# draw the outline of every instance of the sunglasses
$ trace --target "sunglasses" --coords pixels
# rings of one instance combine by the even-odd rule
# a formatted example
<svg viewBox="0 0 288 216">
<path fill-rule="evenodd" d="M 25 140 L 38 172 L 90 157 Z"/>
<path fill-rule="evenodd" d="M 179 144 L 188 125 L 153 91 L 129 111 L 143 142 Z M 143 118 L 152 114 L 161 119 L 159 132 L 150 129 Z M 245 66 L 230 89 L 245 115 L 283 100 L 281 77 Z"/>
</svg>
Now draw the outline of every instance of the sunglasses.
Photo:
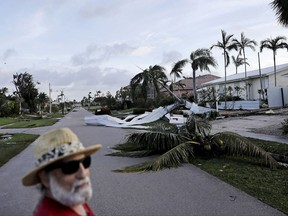
<svg viewBox="0 0 288 216">
<path fill-rule="evenodd" d="M 49 172 L 55 169 L 61 168 L 62 173 L 67 175 L 75 173 L 79 170 L 80 164 L 81 163 L 82 163 L 85 169 L 89 168 L 91 164 L 91 157 L 89 156 L 86 157 L 80 160 L 74 160 L 66 162 L 52 164 L 47 166 L 45 169 L 46 172 Z"/>
</svg>

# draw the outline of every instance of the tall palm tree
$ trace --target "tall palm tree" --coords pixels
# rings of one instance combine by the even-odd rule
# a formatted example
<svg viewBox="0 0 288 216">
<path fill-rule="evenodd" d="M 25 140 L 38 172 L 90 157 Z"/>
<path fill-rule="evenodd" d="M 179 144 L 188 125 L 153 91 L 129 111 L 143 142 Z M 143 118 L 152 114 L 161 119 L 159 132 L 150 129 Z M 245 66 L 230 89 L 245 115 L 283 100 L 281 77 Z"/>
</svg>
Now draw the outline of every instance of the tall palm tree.
<svg viewBox="0 0 288 216">
<path fill-rule="evenodd" d="M 274 0 L 270 3 L 272 7 L 276 12 L 277 18 L 278 18 L 278 22 L 284 26 L 284 27 L 288 27 L 288 1 L 286 0 Z"/>
<path fill-rule="evenodd" d="M 212 45 L 210 49 L 212 49 L 215 47 L 219 48 L 223 50 L 224 59 L 224 63 L 225 81 L 224 91 L 225 99 L 225 109 L 226 107 L 227 102 L 226 95 L 226 79 L 227 75 L 226 70 L 229 64 L 230 64 L 230 60 L 229 51 L 234 50 L 232 49 L 236 50 L 238 49 L 237 45 L 233 41 L 233 34 L 231 35 L 227 35 L 227 33 L 223 30 L 221 30 L 222 40 L 223 41 L 219 41 L 214 45 Z"/>
<path fill-rule="evenodd" d="M 170 76 L 174 76 L 173 83 L 177 82 L 176 81 L 176 78 L 180 78 L 182 74 L 183 67 L 186 65 L 187 61 L 187 59 L 182 59 L 184 60 L 181 60 L 173 64 L 170 74 Z"/>
<path fill-rule="evenodd" d="M 147 92 L 148 88 L 152 85 L 156 93 L 156 96 L 158 95 L 160 91 L 158 83 L 160 81 L 161 82 L 167 81 L 167 77 L 165 73 L 165 68 L 161 66 L 157 65 L 153 65 L 155 66 L 149 66 L 149 68 L 144 70 L 140 69 L 143 71 L 133 77 L 130 82 L 131 89 L 132 93 L 132 98 L 133 96 L 133 92 L 135 92 L 135 89 L 139 86 L 141 87 L 141 91 L 145 101 L 147 100 Z M 155 100 L 157 98 L 155 97 L 154 97 Z"/>
<path fill-rule="evenodd" d="M 244 64 L 248 64 L 249 66 L 249 63 L 244 61 L 244 58 L 241 58 L 239 55 L 239 53 L 235 59 L 235 56 L 232 56 L 232 59 L 234 66 L 235 64 L 236 74 L 238 73 L 238 67 Z"/>
<path fill-rule="evenodd" d="M 121 169 L 115 171 L 123 172 L 159 171 L 165 168 L 178 167 L 183 163 L 189 162 L 195 158 L 195 156 L 204 156 L 210 158 L 223 155 L 237 155 L 246 156 L 254 158 L 261 158 L 265 160 L 267 165 L 273 168 L 279 166 L 273 156 L 261 148 L 256 146 L 244 137 L 232 132 L 220 132 L 210 136 L 211 125 L 207 120 L 198 118 L 192 115 L 187 121 L 186 124 L 179 129 L 175 126 L 168 129 L 167 126 L 159 125 L 150 131 L 140 133 L 138 132 L 130 134 L 124 142 L 113 147 L 117 151 L 107 155 L 113 156 L 142 157 L 153 155 L 161 155 L 146 162 Z"/>
<path fill-rule="evenodd" d="M 246 59 L 247 61 L 245 50 L 246 47 L 252 49 L 254 52 L 255 50 L 255 46 L 257 46 L 257 42 L 254 40 L 248 39 L 250 38 L 245 37 L 244 32 L 242 32 L 241 35 L 240 41 L 236 40 L 238 39 L 233 39 L 233 40 L 239 49 L 241 51 L 238 53 L 242 54 L 243 53 L 244 60 L 245 64 L 244 63 L 245 73 L 245 79 L 246 85 L 245 83 L 246 95 L 246 100 L 248 100 L 247 83 L 247 76 Z"/>
<path fill-rule="evenodd" d="M 183 88 L 183 87 L 179 81 L 177 85 L 176 82 L 176 78 L 180 78 L 182 74 L 183 67 L 185 66 L 188 61 L 187 59 L 182 59 L 184 60 L 181 60 L 173 64 L 171 72 L 170 71 L 170 76 L 175 76 L 172 78 L 174 78 L 172 82 L 171 87 L 172 89 L 169 89 L 173 91 L 173 87 L 175 85 L 179 86 L 178 87 L 178 91 L 180 86 L 181 87 Z"/>
<path fill-rule="evenodd" d="M 276 80 L 276 53 L 278 49 L 288 48 L 288 44 L 284 41 L 286 41 L 286 37 L 284 36 L 277 36 L 277 37 L 273 39 L 274 38 L 268 38 L 262 41 L 261 40 L 260 47 L 260 53 L 265 48 L 269 49 L 273 51 L 273 56 L 274 68 L 274 72 L 275 86 L 277 85 Z"/>
<path fill-rule="evenodd" d="M 190 62 L 189 62 L 191 65 L 193 76 L 193 88 L 194 100 L 196 104 L 198 101 L 197 97 L 196 77 L 196 72 L 199 68 L 200 70 L 201 71 L 206 70 L 210 72 L 210 70 L 209 66 L 216 67 L 217 65 L 217 63 L 210 50 L 205 48 L 201 48 L 196 50 L 190 54 Z"/>
</svg>

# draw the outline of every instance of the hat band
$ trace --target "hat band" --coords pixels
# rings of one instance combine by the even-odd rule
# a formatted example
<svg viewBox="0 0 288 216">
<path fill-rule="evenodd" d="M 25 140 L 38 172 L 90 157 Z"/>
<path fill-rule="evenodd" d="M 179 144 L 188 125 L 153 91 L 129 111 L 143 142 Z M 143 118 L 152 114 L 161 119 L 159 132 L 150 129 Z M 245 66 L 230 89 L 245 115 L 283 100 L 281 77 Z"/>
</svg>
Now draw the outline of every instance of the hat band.
<svg viewBox="0 0 288 216">
<path fill-rule="evenodd" d="M 38 167 L 43 164 L 47 163 L 56 159 L 60 157 L 65 156 L 70 154 L 75 153 L 79 151 L 84 149 L 83 144 L 78 141 L 73 141 L 68 143 L 62 144 L 59 148 L 55 148 L 51 150 L 51 151 L 44 154 L 39 158 L 37 160 L 35 163 L 37 167 Z"/>
</svg>

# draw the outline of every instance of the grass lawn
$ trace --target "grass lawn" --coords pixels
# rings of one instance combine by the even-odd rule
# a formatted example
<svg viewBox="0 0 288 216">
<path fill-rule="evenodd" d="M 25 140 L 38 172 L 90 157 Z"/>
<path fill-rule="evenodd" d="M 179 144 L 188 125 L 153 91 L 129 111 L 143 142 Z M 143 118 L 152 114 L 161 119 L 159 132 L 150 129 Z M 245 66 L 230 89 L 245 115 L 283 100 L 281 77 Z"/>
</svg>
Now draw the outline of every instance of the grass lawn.
<svg viewBox="0 0 288 216">
<path fill-rule="evenodd" d="M 13 134 L 12 137 L 12 139 L 8 140 L 4 140 L 0 139 L 0 167 L 7 162 L 13 157 L 19 153 L 23 150 L 30 144 L 38 137 L 38 135 L 26 134 Z M 0 134 L 0 138 L 2 135 L 4 134 Z"/>
<path fill-rule="evenodd" d="M 2 127 L 3 129 L 16 128 L 25 128 L 40 127 L 47 126 L 55 124 L 58 120 L 59 119 L 38 119 L 32 120 L 34 119 L 24 120 L 18 121 L 3 127 Z"/>
<path fill-rule="evenodd" d="M 17 121 L 18 120 L 10 117 L 4 117 L 6 118 L 2 117 L 4 118 L 0 118 L 0 126 L 12 123 Z"/>
<path fill-rule="evenodd" d="M 246 158 L 226 156 L 227 157 L 221 157 L 208 160 L 201 159 L 197 159 L 192 163 L 209 173 L 251 195 L 273 207 L 287 214 L 288 214 L 288 183 L 287 179 L 288 173 L 288 168 L 280 168 L 276 170 L 272 170 L 268 168 L 259 165 L 261 161 Z M 277 153 L 288 153 L 288 145 L 273 142 L 256 140 L 257 139 L 252 139 L 255 144 L 270 152 Z"/>
<path fill-rule="evenodd" d="M 5 129 L 14 128 L 27 128 L 38 127 L 49 126 L 54 124 L 58 121 L 60 117 L 63 117 L 63 115 L 57 114 L 53 114 L 46 117 L 41 118 L 37 116 L 24 116 L 17 118 L 0 118 L 0 126 L 4 126 L 1 128 Z"/>
</svg>

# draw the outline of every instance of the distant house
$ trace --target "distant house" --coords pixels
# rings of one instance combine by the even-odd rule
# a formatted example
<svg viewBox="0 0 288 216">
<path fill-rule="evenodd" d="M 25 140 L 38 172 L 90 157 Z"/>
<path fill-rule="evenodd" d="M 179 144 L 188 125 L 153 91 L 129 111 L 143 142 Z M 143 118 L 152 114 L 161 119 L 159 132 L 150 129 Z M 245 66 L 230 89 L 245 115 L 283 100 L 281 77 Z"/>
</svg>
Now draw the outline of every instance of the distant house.
<svg viewBox="0 0 288 216">
<path fill-rule="evenodd" d="M 179 97 L 182 97 L 182 95 L 193 96 L 193 79 L 194 78 L 191 77 L 187 78 L 180 80 L 174 84 L 173 85 L 173 93 Z M 219 77 L 214 75 L 208 74 L 204 74 L 206 75 L 203 75 L 196 77 L 196 89 L 197 89 L 201 88 L 203 83 L 204 83 L 218 79 Z M 169 94 L 168 93 L 168 92 L 164 87 L 163 89 L 162 87 L 161 92 Z"/>
<path fill-rule="evenodd" d="M 245 72 L 241 73 L 230 75 L 226 77 L 226 89 L 230 88 L 234 97 L 239 94 L 239 91 L 236 91 L 237 88 L 242 90 L 239 96 L 243 99 L 246 99 L 245 86 L 247 82 L 247 99 L 250 100 L 259 100 L 261 95 L 260 94 L 261 92 L 265 92 L 269 89 L 275 88 L 274 67 L 273 66 L 265 68 L 262 68 L 261 71 L 259 69 L 251 71 L 247 71 L 247 79 L 245 79 Z M 288 64 L 284 64 L 276 66 L 276 80 L 277 88 L 281 88 L 288 87 Z M 218 94 L 224 93 L 225 83 L 225 79 L 224 77 L 216 79 L 202 84 L 202 88 L 209 88 L 214 87 Z M 227 90 L 225 94 L 228 94 Z"/>
</svg>

